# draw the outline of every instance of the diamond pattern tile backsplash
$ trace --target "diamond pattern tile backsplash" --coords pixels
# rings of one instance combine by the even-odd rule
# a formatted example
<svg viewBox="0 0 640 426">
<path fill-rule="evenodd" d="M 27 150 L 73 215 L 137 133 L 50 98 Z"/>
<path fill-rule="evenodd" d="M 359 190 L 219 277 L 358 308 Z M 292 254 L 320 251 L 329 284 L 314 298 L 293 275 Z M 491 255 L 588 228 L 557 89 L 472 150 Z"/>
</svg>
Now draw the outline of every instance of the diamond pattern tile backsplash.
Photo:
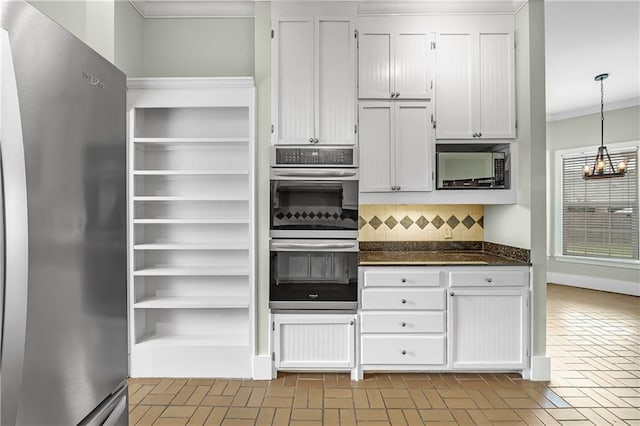
<svg viewBox="0 0 640 426">
<path fill-rule="evenodd" d="M 359 205 L 359 241 L 483 241 L 483 222 L 484 206 L 480 205 Z"/>
</svg>

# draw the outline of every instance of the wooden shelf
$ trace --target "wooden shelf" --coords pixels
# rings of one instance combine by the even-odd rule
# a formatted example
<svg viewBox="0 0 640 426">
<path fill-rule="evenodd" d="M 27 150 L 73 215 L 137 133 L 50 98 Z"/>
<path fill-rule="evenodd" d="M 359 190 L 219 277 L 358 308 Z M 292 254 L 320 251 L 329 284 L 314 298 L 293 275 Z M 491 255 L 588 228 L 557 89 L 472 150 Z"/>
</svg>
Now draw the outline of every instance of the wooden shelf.
<svg viewBox="0 0 640 426">
<path fill-rule="evenodd" d="M 249 223 L 248 219 L 222 218 L 196 218 L 192 219 L 180 218 L 151 218 L 147 219 L 140 218 L 142 219 L 134 219 L 134 224 L 247 224 Z"/>
<path fill-rule="evenodd" d="M 244 196 L 177 196 L 134 196 L 133 199 L 134 202 L 146 202 L 163 201 L 248 201 L 248 197 Z"/>
<path fill-rule="evenodd" d="M 137 176 L 211 176 L 242 175 L 249 175 L 249 170 L 134 170 L 133 174 Z"/>
<path fill-rule="evenodd" d="M 134 308 L 139 309 L 223 309 L 245 309 L 249 307 L 248 297 L 242 297 L 218 296 L 214 297 L 208 296 L 192 296 L 188 297 L 170 296 L 156 296 L 143 298 L 133 304 Z"/>
<path fill-rule="evenodd" d="M 245 335 L 172 335 L 150 334 L 146 334 L 136 339 L 135 345 L 140 345 L 193 346 L 244 346 L 249 346 L 249 337 Z"/>
<path fill-rule="evenodd" d="M 249 244 L 244 242 L 222 242 L 220 243 L 150 243 L 134 244 L 134 250 L 249 250 Z"/>
<path fill-rule="evenodd" d="M 249 276 L 249 269 L 246 267 L 214 267 L 192 266 L 177 267 L 161 266 L 156 266 L 135 270 L 133 273 L 134 276 Z"/>
<path fill-rule="evenodd" d="M 249 142 L 249 138 L 236 138 L 232 137 L 224 138 L 157 138 L 135 137 L 132 142 L 139 144 L 177 145 L 186 145 L 209 144 L 240 144 Z"/>
</svg>

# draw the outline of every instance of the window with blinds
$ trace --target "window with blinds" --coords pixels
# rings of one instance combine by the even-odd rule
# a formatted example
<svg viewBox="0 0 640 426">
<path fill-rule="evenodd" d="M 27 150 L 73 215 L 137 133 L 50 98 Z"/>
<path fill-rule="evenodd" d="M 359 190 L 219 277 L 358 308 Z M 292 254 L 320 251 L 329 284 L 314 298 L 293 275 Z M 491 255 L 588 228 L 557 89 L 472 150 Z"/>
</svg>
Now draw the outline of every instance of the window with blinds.
<svg viewBox="0 0 640 426">
<path fill-rule="evenodd" d="M 638 163 L 638 149 L 618 151 L 609 151 L 614 168 L 620 160 L 625 160 L 628 165 L 627 173 L 623 177 L 589 180 L 582 179 L 584 164 L 592 165 L 596 153 L 562 155 L 562 255 L 631 260 L 639 260 Z"/>
</svg>

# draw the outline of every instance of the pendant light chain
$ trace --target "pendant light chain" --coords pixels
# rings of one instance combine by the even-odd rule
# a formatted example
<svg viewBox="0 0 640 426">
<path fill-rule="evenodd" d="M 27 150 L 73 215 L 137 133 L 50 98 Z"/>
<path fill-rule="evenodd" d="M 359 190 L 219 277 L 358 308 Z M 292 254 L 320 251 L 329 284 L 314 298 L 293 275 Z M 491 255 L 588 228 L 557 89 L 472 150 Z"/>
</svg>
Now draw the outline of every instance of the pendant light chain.
<svg viewBox="0 0 640 426">
<path fill-rule="evenodd" d="M 601 87 L 601 146 L 605 145 L 604 144 L 603 140 L 604 130 L 604 101 L 603 80 L 605 79 L 600 79 Z"/>
</svg>

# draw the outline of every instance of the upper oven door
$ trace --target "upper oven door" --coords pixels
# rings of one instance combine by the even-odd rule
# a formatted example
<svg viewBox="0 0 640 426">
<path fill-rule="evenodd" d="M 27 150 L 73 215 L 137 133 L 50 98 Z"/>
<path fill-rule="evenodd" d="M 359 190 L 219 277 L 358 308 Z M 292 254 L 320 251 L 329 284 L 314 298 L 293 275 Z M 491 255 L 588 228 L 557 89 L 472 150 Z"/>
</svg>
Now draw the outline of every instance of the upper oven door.
<svg viewBox="0 0 640 426">
<path fill-rule="evenodd" d="M 274 237 L 319 238 L 357 238 L 358 214 L 358 169 L 298 169 L 290 168 L 284 169 L 274 168 L 271 172 L 271 184 L 270 235 Z"/>
</svg>

